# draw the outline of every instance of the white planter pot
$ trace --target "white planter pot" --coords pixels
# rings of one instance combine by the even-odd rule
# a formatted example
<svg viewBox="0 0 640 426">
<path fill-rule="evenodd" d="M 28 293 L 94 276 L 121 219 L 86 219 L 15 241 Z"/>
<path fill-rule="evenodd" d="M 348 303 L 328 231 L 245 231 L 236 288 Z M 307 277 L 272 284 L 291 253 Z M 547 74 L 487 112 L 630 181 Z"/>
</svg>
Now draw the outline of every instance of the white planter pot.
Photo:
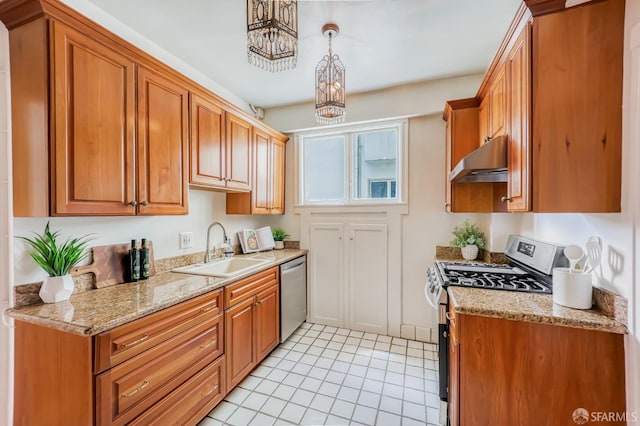
<svg viewBox="0 0 640 426">
<path fill-rule="evenodd" d="M 284 241 L 275 241 L 275 249 L 284 249 Z"/>
<path fill-rule="evenodd" d="M 477 257 L 479 250 L 477 246 L 475 245 L 468 245 L 466 246 L 461 248 L 462 255 L 465 260 L 475 260 Z"/>
<path fill-rule="evenodd" d="M 40 298 L 46 303 L 54 303 L 68 300 L 74 289 L 74 283 L 71 275 L 67 275 L 55 277 L 46 277 L 39 292 Z"/>
</svg>

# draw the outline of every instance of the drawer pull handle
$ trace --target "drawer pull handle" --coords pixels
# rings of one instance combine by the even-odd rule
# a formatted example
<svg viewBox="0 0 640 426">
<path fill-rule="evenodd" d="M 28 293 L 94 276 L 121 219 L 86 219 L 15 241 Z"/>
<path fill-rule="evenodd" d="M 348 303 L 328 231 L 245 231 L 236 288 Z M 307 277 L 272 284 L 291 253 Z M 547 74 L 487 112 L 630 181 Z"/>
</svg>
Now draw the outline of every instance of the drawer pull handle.
<svg viewBox="0 0 640 426">
<path fill-rule="evenodd" d="M 218 307 L 216 303 L 214 303 L 214 304 L 208 307 L 204 308 L 201 309 L 200 312 L 203 313 L 209 312 L 214 310 Z"/>
<path fill-rule="evenodd" d="M 121 394 L 121 398 L 130 397 L 136 394 L 141 391 L 146 387 L 148 386 L 150 382 L 146 380 L 140 385 L 140 386 L 128 394 L 126 393 Z"/>
<path fill-rule="evenodd" d="M 134 346 L 144 341 L 150 337 L 148 334 L 144 334 L 143 336 L 138 339 L 134 341 L 129 343 L 125 343 L 121 344 L 122 349 L 123 348 L 126 348 Z"/>
<path fill-rule="evenodd" d="M 218 385 L 215 385 L 212 389 L 207 392 L 203 393 L 202 394 L 203 397 L 209 396 L 210 395 L 218 389 Z"/>
<path fill-rule="evenodd" d="M 210 342 L 210 343 L 200 346 L 201 349 L 205 349 L 210 347 L 216 344 L 217 343 L 217 339 L 215 339 Z"/>
</svg>

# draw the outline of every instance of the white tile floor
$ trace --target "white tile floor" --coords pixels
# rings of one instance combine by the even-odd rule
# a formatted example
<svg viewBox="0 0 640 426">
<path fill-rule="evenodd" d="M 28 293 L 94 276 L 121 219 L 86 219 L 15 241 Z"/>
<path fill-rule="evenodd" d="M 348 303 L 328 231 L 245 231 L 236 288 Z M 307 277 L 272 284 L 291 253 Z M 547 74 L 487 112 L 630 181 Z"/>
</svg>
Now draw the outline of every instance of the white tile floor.
<svg viewBox="0 0 640 426">
<path fill-rule="evenodd" d="M 304 323 L 289 339 L 275 350 L 201 422 L 199 426 L 232 425 L 281 425 L 286 424 L 309 425 L 437 425 L 439 420 L 439 404 L 437 376 L 437 345 L 314 324 Z"/>
</svg>

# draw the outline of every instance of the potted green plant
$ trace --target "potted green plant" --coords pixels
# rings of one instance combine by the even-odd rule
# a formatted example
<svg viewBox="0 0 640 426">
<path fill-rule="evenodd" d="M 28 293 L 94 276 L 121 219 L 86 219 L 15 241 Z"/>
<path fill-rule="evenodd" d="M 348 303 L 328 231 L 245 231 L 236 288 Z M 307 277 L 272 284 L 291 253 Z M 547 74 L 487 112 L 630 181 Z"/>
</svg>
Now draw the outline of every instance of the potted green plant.
<svg viewBox="0 0 640 426">
<path fill-rule="evenodd" d="M 450 243 L 451 246 L 461 248 L 462 255 L 465 260 L 473 260 L 477 257 L 479 250 L 485 247 L 486 241 L 484 233 L 474 224 L 469 223 L 468 219 L 456 226 L 452 232 L 455 238 Z"/>
<path fill-rule="evenodd" d="M 49 275 L 43 282 L 39 294 L 44 303 L 55 303 L 69 299 L 74 289 L 73 279 L 69 273 L 72 268 L 88 256 L 88 252 L 84 250 L 91 239 L 90 234 L 77 238 L 69 238 L 60 245 L 57 240 L 61 231 L 51 232 L 48 221 L 42 235 L 35 233 L 33 238 L 19 236 L 30 248 L 28 252 L 32 259 Z"/>
<path fill-rule="evenodd" d="M 284 247 L 284 239 L 289 238 L 289 234 L 281 228 L 274 228 L 272 231 L 273 238 L 275 242 L 275 249 L 283 249 Z"/>
</svg>

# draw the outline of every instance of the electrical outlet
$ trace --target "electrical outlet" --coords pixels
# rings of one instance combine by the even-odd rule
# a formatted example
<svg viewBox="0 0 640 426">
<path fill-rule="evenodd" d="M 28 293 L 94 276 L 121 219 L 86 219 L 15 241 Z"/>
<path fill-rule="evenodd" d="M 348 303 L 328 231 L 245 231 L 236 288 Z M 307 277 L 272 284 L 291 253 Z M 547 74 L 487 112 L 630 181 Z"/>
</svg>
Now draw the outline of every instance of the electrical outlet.
<svg viewBox="0 0 640 426">
<path fill-rule="evenodd" d="M 192 242 L 193 236 L 193 232 L 180 232 L 179 235 L 179 249 L 185 249 L 192 248 L 193 244 Z"/>
</svg>

